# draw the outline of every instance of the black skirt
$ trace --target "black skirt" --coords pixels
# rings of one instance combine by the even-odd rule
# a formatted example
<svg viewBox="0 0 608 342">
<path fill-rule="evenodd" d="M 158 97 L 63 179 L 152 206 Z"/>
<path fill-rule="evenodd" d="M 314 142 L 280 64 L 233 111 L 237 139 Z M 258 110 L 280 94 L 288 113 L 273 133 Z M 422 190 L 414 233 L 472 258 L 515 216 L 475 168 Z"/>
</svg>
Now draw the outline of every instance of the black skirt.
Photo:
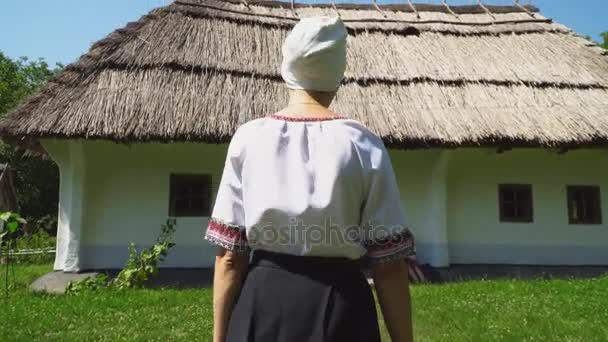
<svg viewBox="0 0 608 342">
<path fill-rule="evenodd" d="M 359 262 L 344 258 L 306 257 L 281 254 L 254 250 L 250 267 L 229 322 L 226 342 L 343 342 L 347 341 L 380 342 L 377 315 L 373 296 L 365 277 L 361 274 Z"/>
</svg>

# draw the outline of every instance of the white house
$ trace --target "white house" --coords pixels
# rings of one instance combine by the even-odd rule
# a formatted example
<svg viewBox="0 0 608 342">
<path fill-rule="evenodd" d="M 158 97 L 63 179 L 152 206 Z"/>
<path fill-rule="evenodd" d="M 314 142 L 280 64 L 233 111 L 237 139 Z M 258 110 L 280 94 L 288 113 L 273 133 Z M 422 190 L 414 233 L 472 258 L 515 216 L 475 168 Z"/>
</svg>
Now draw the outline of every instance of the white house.
<svg viewBox="0 0 608 342">
<path fill-rule="evenodd" d="M 408 5 L 381 6 L 381 12 L 369 5 L 338 5 L 338 9 L 350 32 L 347 76 L 333 109 L 359 120 L 381 136 L 389 148 L 411 227 L 416 235 L 419 262 L 441 267 L 464 264 L 608 265 L 608 61 L 607 52 L 539 14 L 535 8 L 516 6 L 451 6 L 419 5 L 414 10 Z M 277 111 L 287 98 L 278 71 L 281 42 L 298 17 L 331 12 L 331 6 L 302 6 L 276 2 L 243 4 L 237 1 L 182 0 L 157 10 L 100 41 L 37 94 L 0 122 L 0 134 L 8 141 L 34 149 L 43 148 L 59 166 L 61 178 L 56 270 L 72 271 L 122 267 L 130 241 L 145 247 L 153 242 L 167 216 L 177 217 L 176 246 L 163 266 L 170 267 L 211 267 L 215 249 L 202 239 L 230 136 L 240 123 Z"/>
</svg>

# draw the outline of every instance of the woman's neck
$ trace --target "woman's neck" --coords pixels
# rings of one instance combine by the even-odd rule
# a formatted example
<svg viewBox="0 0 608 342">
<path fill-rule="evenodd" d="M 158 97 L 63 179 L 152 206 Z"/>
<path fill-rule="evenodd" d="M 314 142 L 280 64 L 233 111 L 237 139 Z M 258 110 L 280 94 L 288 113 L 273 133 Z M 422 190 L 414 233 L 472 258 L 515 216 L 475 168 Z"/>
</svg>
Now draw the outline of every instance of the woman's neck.
<svg viewBox="0 0 608 342">
<path fill-rule="evenodd" d="M 290 98 L 287 107 L 276 113 L 281 115 L 299 117 L 303 116 L 324 117 L 336 116 L 336 114 L 328 109 L 334 97 L 335 93 L 331 92 L 320 92 L 304 90 L 290 90 Z"/>
<path fill-rule="evenodd" d="M 335 93 L 331 92 L 322 92 L 303 90 L 290 90 L 289 95 L 290 93 L 289 105 L 304 104 L 314 104 L 322 106 L 327 108 L 331 103 L 334 97 Z"/>
</svg>

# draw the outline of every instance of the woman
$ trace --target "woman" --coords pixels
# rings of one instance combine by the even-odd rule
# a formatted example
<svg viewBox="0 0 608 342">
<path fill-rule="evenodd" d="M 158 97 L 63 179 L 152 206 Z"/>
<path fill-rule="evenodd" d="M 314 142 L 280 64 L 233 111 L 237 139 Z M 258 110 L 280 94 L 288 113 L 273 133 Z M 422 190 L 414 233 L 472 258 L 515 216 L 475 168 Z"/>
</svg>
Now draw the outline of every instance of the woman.
<svg viewBox="0 0 608 342">
<path fill-rule="evenodd" d="M 373 295 L 361 271 L 363 263 L 371 269 L 378 298 L 392 341 L 412 341 L 412 333 L 408 273 L 404 258 L 414 254 L 413 237 L 406 227 L 400 196 L 388 154 L 381 140 L 357 121 L 340 116 L 328 109 L 343 78 L 346 62 L 346 30 L 340 18 L 312 17 L 301 20 L 288 35 L 283 47 L 282 76 L 290 90 L 290 100 L 286 108 L 269 116 L 251 121 L 239 127 L 230 144 L 224 170 L 205 238 L 220 246 L 216 259 L 214 281 L 214 341 L 242 342 L 247 341 L 275 342 L 380 341 L 378 324 Z"/>
</svg>

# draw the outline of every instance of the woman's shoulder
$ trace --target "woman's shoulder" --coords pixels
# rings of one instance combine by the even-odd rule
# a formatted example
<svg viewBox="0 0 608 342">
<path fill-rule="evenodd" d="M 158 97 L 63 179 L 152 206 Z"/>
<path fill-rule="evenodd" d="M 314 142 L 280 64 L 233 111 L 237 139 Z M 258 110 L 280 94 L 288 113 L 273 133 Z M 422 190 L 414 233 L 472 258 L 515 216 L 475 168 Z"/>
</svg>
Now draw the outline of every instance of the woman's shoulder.
<svg viewBox="0 0 608 342">
<path fill-rule="evenodd" d="M 264 125 L 267 121 L 267 117 L 258 117 L 260 118 L 253 119 L 245 122 L 238 126 L 236 131 L 235 134 L 240 133 L 245 133 L 255 129 L 259 128 Z"/>
<path fill-rule="evenodd" d="M 375 170 L 386 164 L 390 157 L 382 139 L 370 129 L 360 122 L 356 120 L 345 120 L 344 125 L 349 130 L 352 144 L 358 155 L 363 167 L 371 170 Z"/>
<path fill-rule="evenodd" d="M 231 143 L 235 144 L 241 141 L 245 141 L 249 139 L 249 137 L 255 134 L 259 134 L 260 129 L 262 129 L 267 123 L 266 117 L 262 117 L 247 121 L 238 126 L 235 131 L 231 139 Z"/>
<path fill-rule="evenodd" d="M 233 156 L 237 155 L 242 157 L 246 146 L 249 145 L 255 132 L 259 133 L 260 125 L 263 125 L 263 117 L 258 119 L 250 120 L 238 126 L 231 137 L 228 149 L 228 154 Z"/>
<path fill-rule="evenodd" d="M 350 135 L 354 143 L 367 145 L 384 149 L 384 144 L 381 138 L 369 128 L 365 125 L 359 121 L 354 119 L 347 119 L 343 121 L 343 125 Z"/>
</svg>

